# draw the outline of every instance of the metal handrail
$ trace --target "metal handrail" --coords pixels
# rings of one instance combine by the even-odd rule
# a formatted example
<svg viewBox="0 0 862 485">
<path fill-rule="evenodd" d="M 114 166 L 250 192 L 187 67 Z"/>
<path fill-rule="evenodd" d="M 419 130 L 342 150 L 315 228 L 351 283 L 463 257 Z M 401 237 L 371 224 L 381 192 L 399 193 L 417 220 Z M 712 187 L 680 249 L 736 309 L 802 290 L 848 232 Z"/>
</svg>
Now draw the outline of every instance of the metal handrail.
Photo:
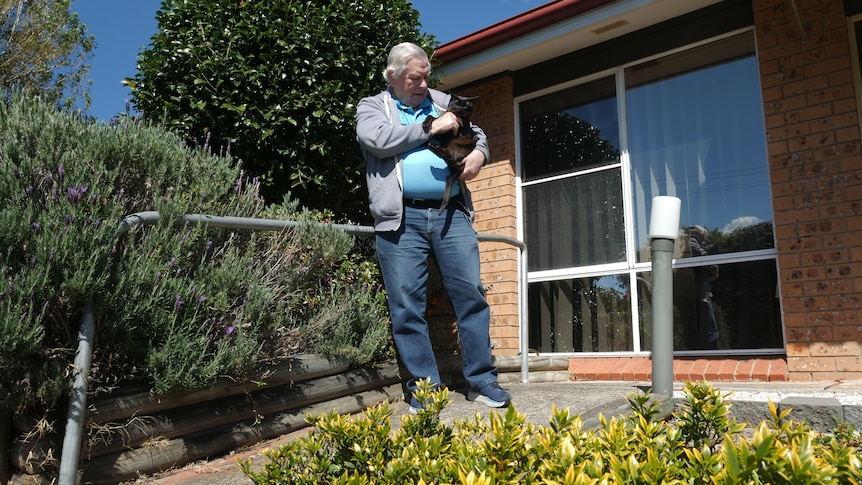
<svg viewBox="0 0 862 485">
<path fill-rule="evenodd" d="M 89 303 L 85 310 L 78 336 L 78 348 L 75 355 L 73 371 L 73 386 L 67 416 L 67 424 L 63 444 L 58 485 L 72 485 L 76 484 L 77 468 L 80 455 L 84 418 L 86 409 L 87 381 L 86 377 L 89 372 L 92 355 L 92 343 L 95 336 L 95 319 L 92 311 L 92 307 Z M 187 224 L 204 225 L 217 228 L 263 231 L 280 231 L 297 227 L 302 223 L 297 221 L 198 214 L 184 214 L 174 221 L 174 226 L 183 226 Z M 506 236 L 491 234 L 477 234 L 478 241 L 506 243 L 518 247 L 521 253 L 521 272 L 519 280 L 520 304 L 520 345 L 522 382 L 528 383 L 528 374 L 527 281 L 526 244 L 520 240 Z M 156 211 L 146 211 L 127 215 L 119 222 L 116 237 L 120 238 L 136 227 L 142 225 L 155 225 L 161 221 L 161 215 Z M 359 236 L 373 236 L 375 232 L 373 227 L 341 224 L 317 223 L 316 224 Z"/>
</svg>

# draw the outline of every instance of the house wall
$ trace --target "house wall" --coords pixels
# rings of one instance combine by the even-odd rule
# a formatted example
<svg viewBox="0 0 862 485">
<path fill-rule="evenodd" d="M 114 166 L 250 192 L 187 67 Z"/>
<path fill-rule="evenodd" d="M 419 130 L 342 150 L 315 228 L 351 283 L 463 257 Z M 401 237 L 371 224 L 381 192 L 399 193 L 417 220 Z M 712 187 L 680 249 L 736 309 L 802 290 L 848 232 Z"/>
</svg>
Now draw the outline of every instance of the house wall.
<svg viewBox="0 0 862 485">
<path fill-rule="evenodd" d="M 455 92 L 464 95 L 479 95 L 474 113 L 474 120 L 485 132 L 489 139 L 491 158 L 478 177 L 468 183 L 472 193 L 477 214 L 474 226 L 479 234 L 494 234 L 517 238 L 517 217 L 515 183 L 515 120 L 513 96 L 513 81 L 511 75 L 502 75 Z M 491 341 L 495 355 L 515 355 L 519 350 L 519 298 L 518 277 L 519 249 L 506 243 L 480 242 L 480 256 L 483 281 L 491 308 Z"/>
<path fill-rule="evenodd" d="M 845 379 L 858 379 L 862 370 L 862 328 L 860 324 L 860 302 L 862 295 L 862 155 L 860 151 L 860 131 L 851 59 L 850 36 L 842 3 L 817 0 L 795 0 L 806 37 L 805 41 L 790 0 L 753 0 L 753 9 L 762 87 L 767 145 L 772 187 L 775 229 L 779 254 L 780 282 L 786 339 L 787 364 L 790 379 L 799 381 Z"/>
<path fill-rule="evenodd" d="M 862 233 L 862 144 L 851 58 L 850 35 L 842 2 L 824 2 L 820 0 L 795 0 L 807 38 L 804 43 L 792 0 L 752 0 L 758 49 L 780 273 L 779 277 L 786 338 L 788 377 L 797 381 L 845 379 L 858 379 L 862 372 Z M 456 89 L 460 94 L 481 96 L 473 119 L 488 133 L 492 156 L 489 164 L 470 185 L 477 206 L 476 231 L 516 237 L 515 151 L 513 81 L 507 74 Z M 484 280 L 492 307 L 491 339 L 497 355 L 512 355 L 519 351 L 517 264 L 518 250 L 497 242 L 480 244 Z"/>
</svg>

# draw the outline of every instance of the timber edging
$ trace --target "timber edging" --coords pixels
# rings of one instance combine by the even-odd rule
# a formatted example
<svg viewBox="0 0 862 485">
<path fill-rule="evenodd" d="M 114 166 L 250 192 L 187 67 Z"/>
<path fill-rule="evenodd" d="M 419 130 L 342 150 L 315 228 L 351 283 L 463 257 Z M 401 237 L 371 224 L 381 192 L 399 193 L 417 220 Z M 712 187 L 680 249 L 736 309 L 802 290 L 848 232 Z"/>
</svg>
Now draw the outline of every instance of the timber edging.
<svg viewBox="0 0 862 485">
<path fill-rule="evenodd" d="M 241 383 L 226 380 L 204 390 L 183 394 L 155 396 L 148 391 L 116 397 L 96 398 L 92 404 L 78 468 L 81 483 L 116 483 L 168 470 L 204 458 L 222 455 L 239 448 L 305 428 L 307 415 L 323 414 L 334 410 L 344 414 L 354 414 L 383 401 L 395 401 L 403 396 L 397 365 L 389 363 L 372 368 L 350 369 L 344 361 L 310 355 L 295 358 L 279 366 L 265 377 L 251 382 Z M 61 431 L 45 435 L 22 432 L 14 442 L 11 453 L 15 475 L 9 483 L 13 485 L 28 483 L 50 483 L 59 469 L 59 445 L 62 441 Z"/>
</svg>

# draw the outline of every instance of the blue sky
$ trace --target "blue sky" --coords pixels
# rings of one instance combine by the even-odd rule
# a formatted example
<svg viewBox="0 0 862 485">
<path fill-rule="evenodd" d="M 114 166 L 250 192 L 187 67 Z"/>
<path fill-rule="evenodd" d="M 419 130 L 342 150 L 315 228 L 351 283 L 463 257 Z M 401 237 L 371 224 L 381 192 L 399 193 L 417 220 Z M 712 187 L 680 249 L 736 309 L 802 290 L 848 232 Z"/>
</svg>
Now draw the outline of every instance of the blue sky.
<svg viewBox="0 0 862 485">
<path fill-rule="evenodd" d="M 112 116 L 123 111 L 130 92 L 120 81 L 125 78 L 133 77 L 136 72 L 137 55 L 149 45 L 150 37 L 159 29 L 154 17 L 162 2 L 155 0 L 72 0 L 72 10 L 78 13 L 81 20 L 95 37 L 97 46 L 90 63 L 92 84 L 90 90 L 92 101 L 88 114 L 102 120 L 107 120 Z M 420 14 L 420 30 L 434 35 L 440 43 L 451 41 L 543 4 L 548 0 L 414 0 L 413 5 Z"/>
</svg>

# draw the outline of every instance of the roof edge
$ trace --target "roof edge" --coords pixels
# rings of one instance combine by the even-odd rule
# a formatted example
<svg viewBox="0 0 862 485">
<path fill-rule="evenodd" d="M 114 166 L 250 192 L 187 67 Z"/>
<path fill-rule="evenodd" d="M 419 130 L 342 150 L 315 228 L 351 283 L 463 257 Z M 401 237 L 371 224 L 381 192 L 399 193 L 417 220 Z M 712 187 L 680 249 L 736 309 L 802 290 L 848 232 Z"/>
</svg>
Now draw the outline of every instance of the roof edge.
<svg viewBox="0 0 862 485">
<path fill-rule="evenodd" d="M 618 0 L 556 0 L 537 7 L 442 45 L 435 50 L 434 56 L 444 64 L 458 60 L 479 52 L 576 16 L 614 2 Z"/>
</svg>

